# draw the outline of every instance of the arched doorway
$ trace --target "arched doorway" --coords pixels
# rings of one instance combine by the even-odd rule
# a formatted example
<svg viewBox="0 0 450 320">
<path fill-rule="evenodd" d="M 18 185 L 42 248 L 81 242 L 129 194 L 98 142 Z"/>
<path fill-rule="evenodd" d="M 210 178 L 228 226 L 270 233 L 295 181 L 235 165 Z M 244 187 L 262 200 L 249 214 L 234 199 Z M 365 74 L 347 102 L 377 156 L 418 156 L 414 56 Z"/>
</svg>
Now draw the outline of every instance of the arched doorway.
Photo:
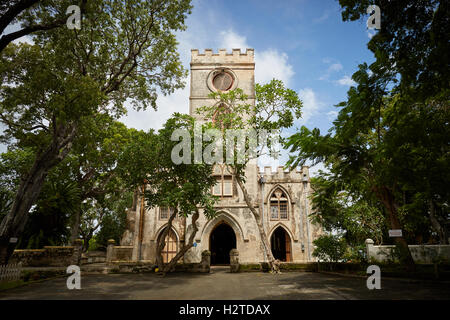
<svg viewBox="0 0 450 320">
<path fill-rule="evenodd" d="M 230 259 L 229 254 L 230 250 L 236 248 L 236 236 L 233 229 L 226 223 L 222 222 L 217 225 L 213 230 L 210 235 L 211 265 L 224 264 L 230 264 Z"/>
<path fill-rule="evenodd" d="M 291 240 L 289 234 L 280 226 L 272 233 L 271 240 L 271 248 L 274 258 L 283 261 L 287 262 L 291 261 Z"/>
<path fill-rule="evenodd" d="M 171 229 L 166 236 L 165 241 L 165 246 L 161 252 L 162 257 L 163 259 L 163 263 L 167 263 L 171 261 L 171 260 L 177 253 L 177 237 L 174 231 Z M 160 239 L 161 238 L 164 231 L 162 231 L 160 235 Z"/>
</svg>

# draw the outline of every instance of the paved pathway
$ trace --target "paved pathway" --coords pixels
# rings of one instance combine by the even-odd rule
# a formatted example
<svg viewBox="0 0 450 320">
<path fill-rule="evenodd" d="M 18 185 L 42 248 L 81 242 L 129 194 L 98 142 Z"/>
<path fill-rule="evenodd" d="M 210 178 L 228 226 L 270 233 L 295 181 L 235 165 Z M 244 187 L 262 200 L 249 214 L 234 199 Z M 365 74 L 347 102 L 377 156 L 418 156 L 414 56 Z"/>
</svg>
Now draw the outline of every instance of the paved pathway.
<svg viewBox="0 0 450 320">
<path fill-rule="evenodd" d="M 81 283 L 82 290 L 67 290 L 65 277 L 52 279 L 46 281 L 4 291 L 0 291 L 0 299 L 158 299 L 191 300 L 236 299 L 240 300 L 253 299 L 326 299 L 446 299 L 450 299 L 450 283 L 423 282 L 394 279 L 381 279 L 382 290 L 367 290 L 366 279 L 334 275 L 304 272 L 286 273 L 275 275 L 264 273 L 247 273 L 231 274 L 222 268 L 218 268 L 209 274 L 171 274 L 164 277 L 154 274 L 82 274 Z"/>
</svg>

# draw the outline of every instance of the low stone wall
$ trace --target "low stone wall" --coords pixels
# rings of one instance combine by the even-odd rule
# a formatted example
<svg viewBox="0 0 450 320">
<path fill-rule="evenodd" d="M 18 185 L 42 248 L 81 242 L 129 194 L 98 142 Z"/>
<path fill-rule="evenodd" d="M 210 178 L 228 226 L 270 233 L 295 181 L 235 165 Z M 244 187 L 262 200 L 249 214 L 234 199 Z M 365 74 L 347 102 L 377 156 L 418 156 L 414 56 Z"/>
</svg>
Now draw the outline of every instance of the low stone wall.
<svg viewBox="0 0 450 320">
<path fill-rule="evenodd" d="M 450 245 L 409 245 L 410 252 L 413 258 L 416 263 L 431 264 L 437 261 L 445 263 L 450 263 Z M 367 260 L 372 261 L 385 262 L 395 260 L 394 251 L 395 245 L 374 245 L 373 239 L 366 239 L 366 246 Z"/>
<path fill-rule="evenodd" d="M 291 272 L 289 271 L 296 272 L 318 272 L 318 264 L 315 262 L 300 263 L 290 262 L 281 262 L 279 265 L 281 272 Z M 239 264 L 239 272 L 269 272 L 270 270 L 269 265 L 266 261 L 261 263 L 251 264 Z"/>
<path fill-rule="evenodd" d="M 132 261 L 132 258 L 133 246 L 115 246 L 115 241 L 111 239 L 107 241 L 109 242 L 108 243 L 106 255 L 106 261 L 107 263 L 111 263 L 113 261 Z"/>
<path fill-rule="evenodd" d="M 88 252 L 82 255 L 82 264 L 104 263 L 106 262 L 106 252 L 102 251 L 90 251 L 92 252 Z"/>
<path fill-rule="evenodd" d="M 81 245 L 77 242 L 75 246 L 46 246 L 42 249 L 33 249 L 15 250 L 8 263 L 22 263 L 22 267 L 66 267 L 70 265 L 79 265 L 81 261 Z"/>
<path fill-rule="evenodd" d="M 108 252 L 107 256 L 108 266 L 112 268 L 112 272 L 127 273 L 150 272 L 154 272 L 157 267 L 153 262 L 147 261 L 131 261 L 131 254 L 132 246 L 114 246 L 112 240 L 109 241 Z M 200 273 L 210 273 L 210 257 L 211 253 L 207 250 L 202 252 L 202 259 L 200 263 L 179 263 L 175 265 L 175 272 Z M 119 256 L 115 256 L 116 249 L 120 249 L 117 252 Z M 119 257 L 123 253 L 122 259 L 114 259 Z M 127 261 L 126 258 L 130 258 Z"/>
<path fill-rule="evenodd" d="M 114 261 L 131 261 L 132 259 L 133 246 L 115 246 L 113 250 L 111 259 Z"/>
</svg>

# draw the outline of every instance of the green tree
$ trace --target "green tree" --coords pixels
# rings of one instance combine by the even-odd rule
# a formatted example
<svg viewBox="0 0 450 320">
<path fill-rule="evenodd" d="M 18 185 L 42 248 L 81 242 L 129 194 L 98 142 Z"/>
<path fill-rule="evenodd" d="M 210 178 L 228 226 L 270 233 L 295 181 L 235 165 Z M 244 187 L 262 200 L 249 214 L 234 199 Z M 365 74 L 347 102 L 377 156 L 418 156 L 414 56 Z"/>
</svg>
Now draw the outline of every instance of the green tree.
<svg viewBox="0 0 450 320">
<path fill-rule="evenodd" d="M 311 179 L 311 184 L 313 191 L 311 196 L 312 200 L 312 212 L 310 216 L 313 221 L 318 223 L 326 230 L 330 232 L 338 232 L 342 233 L 348 245 L 354 248 L 357 248 L 364 244 L 367 238 L 374 239 L 377 244 L 381 244 L 383 240 L 383 236 L 386 232 L 386 226 L 383 215 L 383 210 L 375 199 L 368 194 L 357 194 L 367 189 L 359 186 L 352 192 L 351 186 L 347 186 L 332 179 L 331 174 L 326 174 L 322 172 L 319 176 Z"/>
<path fill-rule="evenodd" d="M 313 256 L 318 258 L 320 261 L 331 262 L 335 263 L 340 261 L 344 256 L 346 249 L 347 245 L 346 244 L 345 239 L 337 235 L 322 235 L 312 242 L 316 246 L 313 252 Z"/>
<path fill-rule="evenodd" d="M 78 207 L 80 196 L 79 190 L 74 182 L 65 180 L 59 177 L 50 177 L 44 186 L 36 204 L 36 207 L 31 211 L 30 216 L 24 228 L 24 231 L 17 245 L 20 248 L 29 248 L 33 249 L 40 248 L 47 245 L 62 245 L 66 244 L 70 234 L 68 226 L 71 217 Z"/>
<path fill-rule="evenodd" d="M 256 100 L 254 105 L 248 103 L 248 97 L 240 88 L 226 92 L 212 92 L 209 96 L 218 102 L 212 106 L 205 106 L 197 110 L 209 123 L 209 128 L 220 130 L 219 137 L 226 142 L 227 134 L 235 130 L 246 130 L 251 129 L 255 132 L 279 133 L 282 129 L 292 126 L 295 119 L 300 117 L 302 104 L 296 92 L 285 87 L 282 81 L 274 79 L 267 84 L 261 85 L 256 83 L 255 90 Z M 275 157 L 279 153 L 268 138 L 266 142 L 258 141 L 250 135 L 249 137 L 241 137 L 237 139 L 245 139 L 244 147 L 248 147 L 251 152 L 247 153 L 243 150 L 228 148 L 223 144 L 224 154 L 234 151 L 234 157 L 230 163 L 227 162 L 227 169 L 234 178 L 243 193 L 245 201 L 255 219 L 270 268 L 275 272 L 279 272 L 279 267 L 276 265 L 268 238 L 263 226 L 261 209 L 254 206 L 255 201 L 248 192 L 245 183 L 245 169 L 250 161 L 268 153 Z"/>
<path fill-rule="evenodd" d="M 99 231 L 96 235 L 96 244 L 100 247 L 106 249 L 108 240 L 112 239 L 119 243 L 126 228 L 127 219 L 127 209 L 131 207 L 133 199 L 133 192 L 126 192 L 125 195 L 121 194 L 119 201 L 115 200 L 113 204 L 112 209 L 103 216 L 100 227 Z"/>
<path fill-rule="evenodd" d="M 127 99 L 136 109 L 156 108 L 157 88 L 165 95 L 184 85 L 182 80 L 186 73 L 180 64 L 174 32 L 185 28 L 185 19 L 191 8 L 190 0 L 154 1 L 135 0 L 131 1 L 110 0 L 106 1 L 95 0 L 87 3 L 81 30 L 62 28 L 33 33 L 34 45 L 23 44 L 18 46 L 11 43 L 1 52 L 0 61 L 1 92 L 0 111 L 0 120 L 7 128 L 5 138 L 33 149 L 35 156 L 33 164 L 24 175 L 16 192 L 11 210 L 2 221 L 0 227 L 0 263 L 6 263 L 15 246 L 8 242 L 11 237 L 20 235 L 26 222 L 29 210 L 36 201 L 49 171 L 64 159 L 70 151 L 84 121 L 98 114 L 108 114 L 116 118 L 127 112 L 124 103 Z M 52 20 L 45 10 L 33 10 L 19 16 L 19 22 Z M 53 2 L 55 12 L 64 13 L 70 1 Z"/>
<path fill-rule="evenodd" d="M 81 206 L 80 233 L 83 240 L 83 250 L 85 251 L 89 250 L 90 241 L 96 234 L 96 243 L 101 248 L 106 248 L 108 239 L 115 239 L 119 244 L 121 235 L 122 235 L 125 229 L 126 221 L 126 209 L 131 206 L 132 198 L 132 192 L 124 192 L 117 190 L 116 192 L 106 194 L 96 198 L 91 198 L 84 201 Z"/>
<path fill-rule="evenodd" d="M 62 175 L 68 174 L 77 184 L 80 191 L 80 203 L 89 199 L 99 199 L 108 195 L 113 195 L 118 194 L 126 197 L 128 193 L 128 186 L 120 176 L 118 162 L 120 156 L 132 139 L 135 129 L 129 129 L 123 124 L 106 115 L 98 115 L 84 122 L 80 129 L 80 135 L 74 139 L 74 146 L 64 162 L 58 166 Z M 79 210 L 75 212 L 72 218 L 70 243 L 78 238 L 81 215 L 81 206 L 79 206 Z M 121 199 L 116 197 L 117 201 Z"/>
<path fill-rule="evenodd" d="M 147 208 L 160 207 L 169 207 L 174 209 L 169 218 L 167 227 L 159 238 L 156 248 L 156 254 L 157 264 L 164 273 L 173 271 L 176 263 L 193 245 L 198 229 L 197 221 L 202 213 L 208 218 L 215 216 L 214 204 L 217 199 L 211 195 L 211 189 L 216 182 L 212 174 L 212 165 L 203 163 L 199 164 L 175 163 L 172 156 L 173 151 L 178 144 L 183 143 L 188 147 L 183 151 L 194 157 L 194 118 L 176 113 L 167 120 L 162 129 L 156 134 L 151 131 L 144 134 L 139 132 L 139 136 L 125 151 L 119 163 L 124 173 L 124 177 L 133 188 L 140 187 L 141 196 L 145 197 Z M 166 234 L 171 230 L 172 222 L 177 215 L 186 219 L 190 218 L 191 222 L 186 236 L 187 241 L 167 265 L 163 265 L 161 252 L 165 245 Z M 182 133 L 182 142 L 179 142 L 172 137 L 177 131 Z M 141 218 L 143 215 L 144 207 L 141 207 Z M 138 245 L 141 245 L 141 237 Z"/>
<path fill-rule="evenodd" d="M 19 38 L 33 33 L 39 31 L 49 30 L 65 26 L 68 17 L 66 16 L 64 11 L 59 10 L 57 3 L 63 1 L 18 0 L 10 0 L 0 3 L 0 35 L 2 34 L 0 38 L 0 52 L 11 42 Z M 8 25 L 11 25 L 18 21 L 22 21 L 21 29 L 10 33 L 9 34 L 3 34 L 5 30 Z M 80 1 L 71 1 L 70 4 L 79 4 L 81 14 L 85 14 L 85 7 L 88 0 L 82 0 Z M 69 6 L 69 2 L 65 2 L 67 7 Z"/>
<path fill-rule="evenodd" d="M 322 136 L 318 129 L 309 130 L 305 127 L 291 137 L 287 145 L 295 154 L 290 163 L 296 165 L 308 159 L 316 163 L 322 161 L 330 167 L 334 180 L 339 181 L 356 194 L 372 194 L 383 207 L 386 221 L 391 229 L 403 229 L 404 223 L 412 223 L 413 229 L 419 225 L 421 219 L 413 221 L 415 216 L 411 210 L 412 203 L 423 207 L 425 203 L 417 203 L 419 199 L 428 199 L 430 209 L 441 204 L 441 210 L 426 210 L 426 215 L 444 214 L 448 205 L 449 154 L 448 137 L 450 133 L 448 127 L 449 115 L 449 39 L 446 30 L 449 20 L 449 6 L 447 1 L 385 1 L 341 0 L 343 20 L 358 20 L 364 15 L 369 4 L 375 4 L 382 8 L 381 30 L 370 40 L 368 47 L 374 53 L 376 61 L 370 65 L 362 64 L 352 78 L 358 85 L 349 89 L 347 100 L 338 105 L 340 112 L 328 134 Z M 414 269 L 414 263 L 404 236 L 394 239 L 400 251 L 402 263 Z M 442 229 L 434 219 L 436 230 Z"/>
</svg>

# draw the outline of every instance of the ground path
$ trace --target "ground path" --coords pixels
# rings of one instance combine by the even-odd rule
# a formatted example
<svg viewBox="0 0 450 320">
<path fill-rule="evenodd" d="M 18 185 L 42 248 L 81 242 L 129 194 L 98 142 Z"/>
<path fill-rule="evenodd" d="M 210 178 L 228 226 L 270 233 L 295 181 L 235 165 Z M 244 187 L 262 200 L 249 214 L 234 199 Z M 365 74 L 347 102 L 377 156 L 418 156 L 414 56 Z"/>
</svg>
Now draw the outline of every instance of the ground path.
<svg viewBox="0 0 450 320">
<path fill-rule="evenodd" d="M 382 290 L 368 290 L 366 286 L 366 280 L 362 278 L 307 272 L 290 272 L 274 275 L 266 273 L 246 273 L 230 274 L 227 268 L 215 267 L 210 274 L 171 274 L 164 277 L 153 273 L 131 274 L 82 274 L 81 281 L 81 290 L 68 290 L 66 286 L 66 277 L 56 278 L 0 292 L 0 299 L 163 299 L 186 300 L 235 299 L 239 300 L 268 299 L 325 299 L 450 299 L 450 283 L 381 278 Z"/>
</svg>

